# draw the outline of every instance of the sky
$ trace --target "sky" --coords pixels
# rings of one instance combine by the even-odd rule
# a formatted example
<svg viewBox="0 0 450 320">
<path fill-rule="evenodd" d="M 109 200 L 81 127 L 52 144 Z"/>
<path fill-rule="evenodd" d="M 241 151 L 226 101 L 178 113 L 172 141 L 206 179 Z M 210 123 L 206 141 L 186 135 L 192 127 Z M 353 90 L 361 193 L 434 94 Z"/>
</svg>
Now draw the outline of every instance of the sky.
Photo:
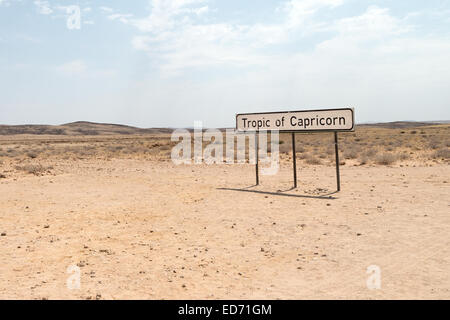
<svg viewBox="0 0 450 320">
<path fill-rule="evenodd" d="M 59 124 L 82 120 L 87 121 L 125 124 L 142 127 L 192 127 L 195 121 L 202 121 L 205 127 L 234 127 L 236 113 L 354 107 L 357 123 L 408 120 L 423 121 L 450 120 L 450 0 L 278 0 L 95 0 L 40 0 L 0 0 L 0 124 Z"/>
</svg>

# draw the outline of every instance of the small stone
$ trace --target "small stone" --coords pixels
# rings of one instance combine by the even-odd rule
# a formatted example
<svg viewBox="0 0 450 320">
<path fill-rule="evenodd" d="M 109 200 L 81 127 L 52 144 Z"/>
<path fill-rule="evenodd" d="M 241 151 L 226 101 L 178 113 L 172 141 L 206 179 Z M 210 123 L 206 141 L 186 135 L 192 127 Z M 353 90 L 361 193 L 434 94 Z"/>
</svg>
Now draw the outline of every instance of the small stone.
<svg viewBox="0 0 450 320">
<path fill-rule="evenodd" d="M 6 233 L 3 232 L 2 234 L 1 232 L 1 236 L 6 236 Z"/>
</svg>

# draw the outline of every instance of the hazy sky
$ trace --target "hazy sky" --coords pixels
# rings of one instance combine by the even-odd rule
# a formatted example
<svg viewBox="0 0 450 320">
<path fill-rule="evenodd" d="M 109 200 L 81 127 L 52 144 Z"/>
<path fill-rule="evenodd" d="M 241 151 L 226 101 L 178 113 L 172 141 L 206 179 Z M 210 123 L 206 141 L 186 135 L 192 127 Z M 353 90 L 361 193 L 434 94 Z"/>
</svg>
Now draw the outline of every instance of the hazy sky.
<svg viewBox="0 0 450 320">
<path fill-rule="evenodd" d="M 198 119 L 209 127 L 234 126 L 235 113 L 338 107 L 355 107 L 357 122 L 407 120 L 450 120 L 450 0 L 395 0 L 387 1 L 343 0 L 154 0 L 64 1 L 0 0 L 0 124 L 40 123 L 57 124 L 79 120 L 120 123 L 146 127 L 189 127 Z M 77 7 L 81 15 L 77 20 Z"/>
</svg>

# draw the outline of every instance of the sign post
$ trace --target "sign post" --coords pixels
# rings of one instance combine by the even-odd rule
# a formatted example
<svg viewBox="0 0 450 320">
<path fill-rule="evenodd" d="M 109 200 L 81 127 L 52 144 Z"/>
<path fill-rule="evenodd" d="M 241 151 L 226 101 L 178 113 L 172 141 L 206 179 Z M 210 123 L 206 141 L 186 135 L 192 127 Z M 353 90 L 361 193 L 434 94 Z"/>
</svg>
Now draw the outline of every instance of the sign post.
<svg viewBox="0 0 450 320">
<path fill-rule="evenodd" d="M 255 133 L 255 160 L 256 178 L 256 184 L 258 187 L 259 183 L 259 134 L 257 133 Z"/>
<path fill-rule="evenodd" d="M 293 164 L 294 178 L 294 188 L 297 188 L 296 152 L 295 139 L 295 133 L 300 132 L 308 133 L 317 132 L 334 132 L 335 143 L 336 168 L 337 192 L 341 190 L 340 183 L 339 158 L 338 145 L 338 132 L 347 132 L 354 131 L 354 108 L 339 108 L 335 109 L 308 110 L 300 111 L 273 112 L 259 113 L 236 114 L 236 131 L 245 133 L 254 132 L 256 141 L 256 185 L 259 185 L 259 140 L 258 133 L 262 131 L 271 131 L 288 132 L 292 133 Z"/>
<path fill-rule="evenodd" d="M 337 191 L 340 191 L 340 173 L 339 164 L 340 166 L 339 159 L 338 140 L 338 133 L 336 132 L 334 132 L 335 150 L 336 171 L 337 187 Z"/>
<path fill-rule="evenodd" d="M 293 160 L 293 168 L 294 184 L 294 188 L 297 188 L 297 176 L 296 159 L 296 151 L 295 132 L 292 132 L 292 142 Z"/>
</svg>

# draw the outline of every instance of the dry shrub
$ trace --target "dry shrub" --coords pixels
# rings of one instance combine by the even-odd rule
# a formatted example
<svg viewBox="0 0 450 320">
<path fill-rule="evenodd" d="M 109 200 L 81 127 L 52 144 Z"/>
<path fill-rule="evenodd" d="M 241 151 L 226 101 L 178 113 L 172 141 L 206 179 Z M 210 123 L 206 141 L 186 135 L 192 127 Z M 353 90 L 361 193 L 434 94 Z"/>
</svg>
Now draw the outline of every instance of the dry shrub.
<svg viewBox="0 0 450 320">
<path fill-rule="evenodd" d="M 349 149 L 344 152 L 344 158 L 347 159 L 356 159 L 358 156 L 358 150 L 354 149 Z"/>
<path fill-rule="evenodd" d="M 396 155 L 392 153 L 383 153 L 376 156 L 375 161 L 377 164 L 382 165 L 389 165 L 395 163 L 398 159 L 397 155 Z"/>
<path fill-rule="evenodd" d="M 325 153 L 326 151 L 326 154 L 330 156 L 334 154 L 335 152 L 335 148 L 333 147 L 327 147 Z"/>
<path fill-rule="evenodd" d="M 279 152 L 281 153 L 288 154 L 291 150 L 292 149 L 290 144 L 284 144 L 279 146 Z"/>
<path fill-rule="evenodd" d="M 369 158 L 366 156 L 364 155 L 360 157 L 359 160 L 360 165 L 364 165 L 368 163 L 369 162 Z"/>
<path fill-rule="evenodd" d="M 302 152 L 302 153 L 297 154 L 297 158 L 303 160 L 308 158 L 309 157 L 311 156 L 306 152 Z"/>
<path fill-rule="evenodd" d="M 306 163 L 312 165 L 320 165 L 322 163 L 320 159 L 319 159 L 314 156 L 308 156 L 306 159 Z"/>
<path fill-rule="evenodd" d="M 433 158 L 436 159 L 444 159 L 446 160 L 450 159 L 450 148 L 443 148 L 438 150 L 433 153 Z"/>
<path fill-rule="evenodd" d="M 439 149 L 441 145 L 441 141 L 435 138 L 433 138 L 430 142 L 429 140 L 428 147 L 431 149 L 435 150 Z"/>
<path fill-rule="evenodd" d="M 23 171 L 30 174 L 39 175 L 52 169 L 52 167 L 45 167 L 40 164 L 35 165 L 33 164 L 26 164 L 28 165 L 20 166 L 15 166 L 15 169 L 19 171 Z"/>
<path fill-rule="evenodd" d="M 300 146 L 296 146 L 296 152 L 298 152 L 302 153 L 306 151 L 304 147 Z"/>
<path fill-rule="evenodd" d="M 367 156 L 369 158 L 374 157 L 378 152 L 378 150 L 374 148 L 370 148 L 362 154 L 364 155 L 362 156 Z"/>
<path fill-rule="evenodd" d="M 400 156 L 398 156 L 401 161 L 404 161 L 410 159 L 410 155 L 408 153 L 404 152 L 400 154 L 398 155 Z"/>
<path fill-rule="evenodd" d="M 160 148 L 161 151 L 164 151 L 171 150 L 171 145 L 169 144 L 164 144 L 166 145 L 162 145 Z"/>
</svg>

